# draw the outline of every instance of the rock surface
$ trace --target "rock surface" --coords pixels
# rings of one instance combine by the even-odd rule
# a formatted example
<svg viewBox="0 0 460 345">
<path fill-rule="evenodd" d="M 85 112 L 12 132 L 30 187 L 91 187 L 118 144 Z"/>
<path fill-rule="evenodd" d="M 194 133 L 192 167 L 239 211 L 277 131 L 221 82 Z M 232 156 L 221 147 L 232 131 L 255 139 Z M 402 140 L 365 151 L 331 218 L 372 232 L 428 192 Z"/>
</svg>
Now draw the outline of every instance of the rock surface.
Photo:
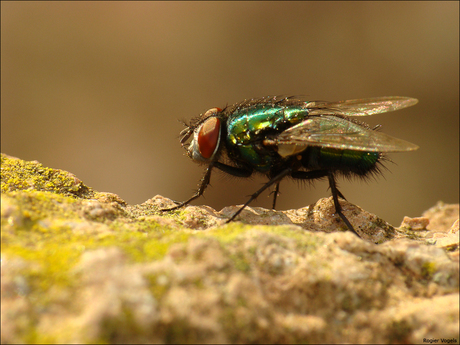
<svg viewBox="0 0 460 345">
<path fill-rule="evenodd" d="M 354 205 L 341 201 L 345 214 L 362 238 L 350 233 L 335 215 L 332 199 L 321 199 L 316 204 L 296 210 L 276 211 L 253 207 L 244 210 L 236 223 L 224 224 L 237 208 L 229 207 L 218 212 L 206 206 L 189 206 L 177 211 L 160 213 L 158 209 L 174 205 L 171 200 L 157 196 L 139 205 L 128 205 L 115 194 L 94 191 L 68 172 L 44 167 L 36 161 L 28 162 L 2 154 L 1 200 L 2 259 L 1 339 L 3 343 L 62 343 L 66 342 L 87 343 L 99 342 L 112 343 L 196 343 L 200 342 L 287 343 L 347 342 L 352 343 L 425 343 L 438 339 L 437 343 L 459 343 L 459 246 L 458 205 L 438 204 L 418 218 L 406 218 L 398 229 Z"/>
</svg>

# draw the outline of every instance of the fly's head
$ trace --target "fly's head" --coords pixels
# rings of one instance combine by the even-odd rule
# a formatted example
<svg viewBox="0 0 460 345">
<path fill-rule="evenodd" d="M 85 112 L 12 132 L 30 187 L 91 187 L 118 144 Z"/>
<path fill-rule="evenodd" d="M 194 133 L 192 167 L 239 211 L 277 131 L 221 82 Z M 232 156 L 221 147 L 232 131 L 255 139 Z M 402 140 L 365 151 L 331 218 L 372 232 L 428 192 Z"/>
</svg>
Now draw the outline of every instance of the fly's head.
<svg viewBox="0 0 460 345">
<path fill-rule="evenodd" d="M 222 109 L 218 108 L 211 108 L 202 115 L 192 121 L 180 134 L 180 140 L 181 144 L 186 150 L 189 157 L 194 160 L 201 162 L 208 163 L 212 161 L 216 155 L 218 153 L 221 139 L 221 128 L 222 122 L 218 116 Z M 191 136 L 192 137 L 191 142 L 187 143 Z"/>
</svg>

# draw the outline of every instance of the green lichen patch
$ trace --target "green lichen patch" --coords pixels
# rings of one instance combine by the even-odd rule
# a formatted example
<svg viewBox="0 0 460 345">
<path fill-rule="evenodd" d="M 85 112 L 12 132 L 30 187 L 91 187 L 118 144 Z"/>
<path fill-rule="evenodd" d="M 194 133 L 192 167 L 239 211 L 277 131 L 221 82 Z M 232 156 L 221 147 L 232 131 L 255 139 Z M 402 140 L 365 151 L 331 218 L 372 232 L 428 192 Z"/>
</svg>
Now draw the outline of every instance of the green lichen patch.
<svg viewBox="0 0 460 345">
<path fill-rule="evenodd" d="M 115 246 L 122 248 L 130 255 L 134 261 L 142 261 L 163 257 L 170 243 L 186 241 L 189 235 L 189 231 L 174 231 L 152 220 L 135 221 L 129 218 L 117 217 L 115 221 L 97 219 L 88 217 L 86 207 L 87 201 L 54 194 L 49 192 L 21 191 L 15 191 L 2 196 L 2 253 L 18 255 L 26 259 L 36 260 L 49 259 L 49 266 L 62 265 L 65 260 L 53 260 L 53 253 L 59 253 L 64 257 L 77 257 L 83 251 L 100 247 Z"/>
<path fill-rule="evenodd" d="M 25 190 L 46 191 L 64 195 L 88 198 L 93 195 L 93 191 L 72 174 L 63 170 L 48 168 L 35 161 L 24 161 L 1 153 L 1 192 L 3 193 L 18 190 Z"/>
<path fill-rule="evenodd" d="M 75 219 L 80 217 L 78 210 L 80 208 L 77 199 L 56 194 L 50 192 L 36 191 L 14 191 L 2 195 L 2 218 L 7 219 L 9 223 L 14 222 L 16 226 L 26 229 L 32 229 L 33 225 L 39 221 L 48 218 Z"/>
</svg>

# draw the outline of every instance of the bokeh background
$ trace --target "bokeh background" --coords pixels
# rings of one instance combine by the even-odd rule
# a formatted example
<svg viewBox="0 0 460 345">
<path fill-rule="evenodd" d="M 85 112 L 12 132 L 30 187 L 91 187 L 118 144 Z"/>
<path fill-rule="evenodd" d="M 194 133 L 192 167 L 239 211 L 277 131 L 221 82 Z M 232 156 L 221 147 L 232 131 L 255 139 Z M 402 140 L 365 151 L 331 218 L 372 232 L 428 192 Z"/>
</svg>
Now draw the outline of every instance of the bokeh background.
<svg viewBox="0 0 460 345">
<path fill-rule="evenodd" d="M 1 2 L 1 152 L 27 160 L 38 160 L 46 166 L 70 171 L 96 190 L 114 192 L 131 204 L 141 203 L 158 194 L 177 200 L 185 200 L 191 195 L 204 169 L 187 158 L 177 139 L 182 126 L 177 120 L 187 120 L 215 106 L 220 107 L 249 98 L 271 95 L 306 95 L 312 99 L 337 100 L 396 95 L 419 98 L 417 106 L 396 112 L 365 118 L 370 125 L 382 124 L 384 132 L 420 145 L 416 152 L 391 154 L 390 171 L 376 181 L 365 182 L 340 180 L 339 185 L 347 199 L 398 226 L 404 216 L 417 216 L 440 200 L 456 204 L 459 199 L 459 2 L 156 2 Z M 207 204 L 217 209 L 229 205 L 240 204 L 266 180 L 262 177 L 249 180 L 226 177 L 219 172 L 212 176 L 212 185 L 195 204 Z M 330 194 L 325 181 L 303 186 L 293 181 L 283 181 L 278 209 L 300 208 Z M 252 205 L 268 207 L 272 203 L 266 192 Z"/>
</svg>

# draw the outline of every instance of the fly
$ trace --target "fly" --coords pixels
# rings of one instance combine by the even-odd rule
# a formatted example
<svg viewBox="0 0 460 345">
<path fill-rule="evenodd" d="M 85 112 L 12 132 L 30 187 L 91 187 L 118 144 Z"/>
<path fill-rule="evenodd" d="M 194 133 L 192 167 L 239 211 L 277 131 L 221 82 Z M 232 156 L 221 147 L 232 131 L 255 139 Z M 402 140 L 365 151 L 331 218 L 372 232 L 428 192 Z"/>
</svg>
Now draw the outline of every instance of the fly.
<svg viewBox="0 0 460 345">
<path fill-rule="evenodd" d="M 268 182 L 261 188 L 251 195 L 249 199 L 226 223 L 233 221 L 242 211 L 248 205 L 270 186 L 275 185 L 273 204 L 274 210 L 279 192 L 279 183 L 286 177 L 302 180 L 328 179 L 336 211 L 349 230 L 359 236 L 342 211 L 338 198 L 346 199 L 337 187 L 336 178 L 339 174 L 346 177 L 355 176 L 364 178 L 381 173 L 380 168 L 387 152 L 400 152 L 417 150 L 418 146 L 403 140 L 392 137 L 377 130 L 379 126 L 372 128 L 355 117 L 374 115 L 401 109 L 417 104 L 417 99 L 406 97 L 394 96 L 333 102 L 319 101 L 306 101 L 292 97 L 279 98 L 271 97 L 247 100 L 224 108 L 212 108 L 192 120 L 180 134 L 180 141 L 188 156 L 196 162 L 208 165 L 195 194 L 187 200 L 163 211 L 168 211 L 180 208 L 201 196 L 209 184 L 212 171 L 216 168 L 228 174 L 241 177 L 248 177 L 255 173 L 261 173 L 267 176 Z"/>
</svg>

